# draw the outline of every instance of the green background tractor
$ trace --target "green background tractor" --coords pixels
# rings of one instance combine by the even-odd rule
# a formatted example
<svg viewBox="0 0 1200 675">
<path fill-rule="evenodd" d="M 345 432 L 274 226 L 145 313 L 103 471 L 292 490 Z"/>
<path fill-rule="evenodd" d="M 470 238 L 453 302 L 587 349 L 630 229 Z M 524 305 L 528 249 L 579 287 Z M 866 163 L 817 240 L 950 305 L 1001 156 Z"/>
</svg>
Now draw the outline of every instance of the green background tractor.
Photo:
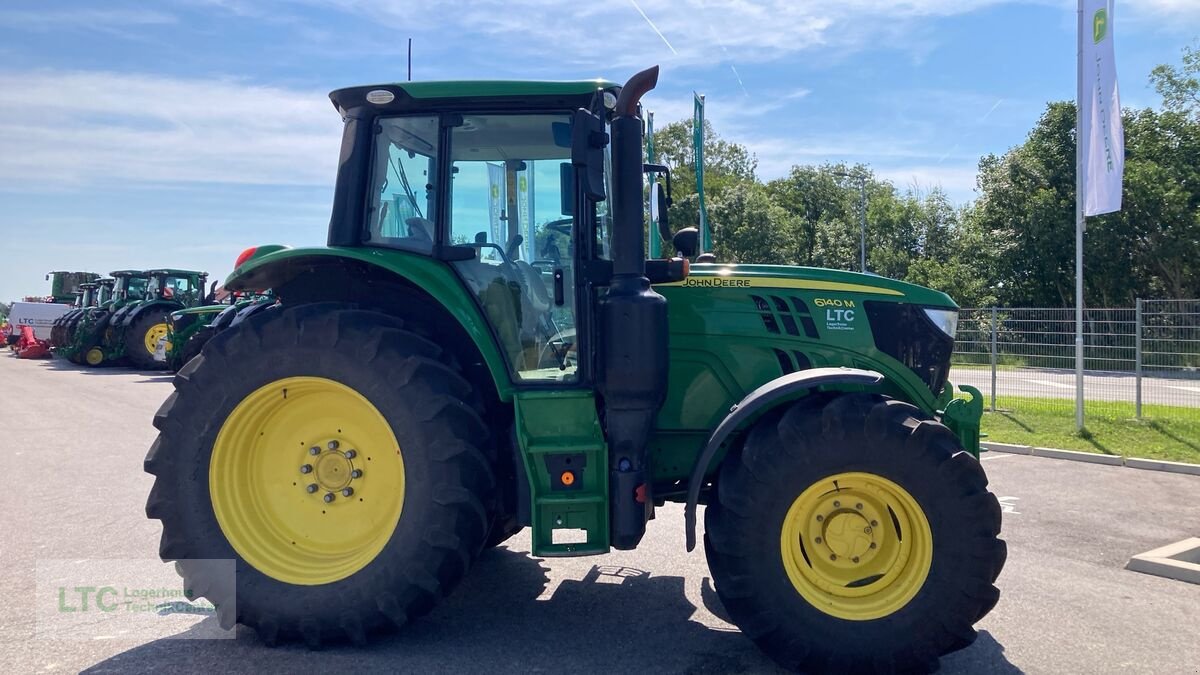
<svg viewBox="0 0 1200 675">
<path fill-rule="evenodd" d="M 80 288 L 95 287 L 90 298 L 85 291 L 83 302 L 86 306 L 80 309 L 72 311 L 57 321 L 51 340 L 54 353 L 75 363 L 83 363 L 86 350 L 95 332 L 95 325 L 112 304 L 116 278 L 102 278 L 91 284 L 83 284 Z"/>
<path fill-rule="evenodd" d="M 122 309 L 143 299 L 149 277 L 146 272 L 139 270 L 119 270 L 109 273 L 113 280 L 112 288 L 107 301 L 101 303 L 82 325 L 77 329 L 73 343 L 64 351 L 64 355 L 90 366 L 100 366 L 105 360 L 103 342 L 105 337 L 110 331 L 114 319 Z"/>
<path fill-rule="evenodd" d="M 274 305 L 275 300 L 269 293 L 231 296 L 224 303 L 199 306 L 171 313 L 168 333 L 161 349 L 156 352 L 156 358 L 164 361 L 169 370 L 176 371 L 201 352 L 205 344 L 219 332 L 239 323 L 255 313 L 266 309 Z"/>
<path fill-rule="evenodd" d="M 219 334 L 175 376 L 175 393 L 154 417 L 160 433 L 144 464 L 155 479 L 146 514 L 162 521 L 161 557 L 176 561 L 187 586 L 216 603 L 222 623 L 251 625 L 267 643 L 300 639 L 312 646 L 348 639 L 356 643 L 424 614 L 460 581 L 480 552 L 528 526 L 534 556 L 578 556 L 637 547 L 657 506 L 683 503 L 685 546 L 694 547 L 699 506 L 704 504 L 704 546 L 717 591 L 732 620 L 770 656 L 789 669 L 846 671 L 935 669 L 939 656 L 972 643 L 975 624 L 999 599 L 994 582 L 1005 560 L 998 505 L 977 458 L 980 399 L 955 399 L 947 379 L 958 307 L 942 292 L 865 274 L 789 267 L 646 260 L 644 183 L 643 138 L 639 98 L 657 82 L 656 67 L 619 86 L 609 82 L 425 82 L 346 88 L 330 95 L 345 124 L 327 247 L 257 246 L 240 255 L 225 287 L 245 291 L 272 289 L 280 305 Z M 693 227 L 673 234 L 663 221 L 659 233 L 688 256 L 698 253 Z M 204 559 L 235 559 L 236 584 L 206 571 Z"/>
<path fill-rule="evenodd" d="M 113 314 L 106 327 L 99 347 L 102 357 L 99 362 L 125 360 L 136 369 L 161 369 L 165 365 L 154 358 L 159 341 L 167 335 L 169 316 L 172 312 L 202 304 L 205 300 L 206 272 L 172 269 L 157 269 L 143 272 L 147 279 L 141 299 L 127 304 Z M 88 363 L 93 361 L 89 352 Z"/>
</svg>

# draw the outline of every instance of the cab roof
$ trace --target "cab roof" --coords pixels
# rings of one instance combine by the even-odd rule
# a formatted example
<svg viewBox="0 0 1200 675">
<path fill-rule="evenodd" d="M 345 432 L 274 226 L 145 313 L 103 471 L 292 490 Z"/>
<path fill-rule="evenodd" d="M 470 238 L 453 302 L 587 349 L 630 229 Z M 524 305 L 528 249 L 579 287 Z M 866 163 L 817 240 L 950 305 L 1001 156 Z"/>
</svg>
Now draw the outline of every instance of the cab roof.
<svg viewBox="0 0 1200 675">
<path fill-rule="evenodd" d="M 143 274 L 150 276 L 207 276 L 207 272 L 201 271 L 184 270 L 169 268 L 163 268 L 161 269 L 146 270 Z"/>
<path fill-rule="evenodd" d="M 591 96 L 600 90 L 617 93 L 621 85 L 602 79 L 564 81 L 490 80 L 401 82 L 348 87 L 335 90 L 329 94 L 334 106 L 341 112 L 366 106 L 384 112 L 412 111 L 427 108 L 444 107 L 454 101 L 463 106 L 490 106 L 504 103 L 513 104 L 523 101 L 534 107 L 554 107 L 558 104 L 587 105 L 578 99 Z"/>
</svg>

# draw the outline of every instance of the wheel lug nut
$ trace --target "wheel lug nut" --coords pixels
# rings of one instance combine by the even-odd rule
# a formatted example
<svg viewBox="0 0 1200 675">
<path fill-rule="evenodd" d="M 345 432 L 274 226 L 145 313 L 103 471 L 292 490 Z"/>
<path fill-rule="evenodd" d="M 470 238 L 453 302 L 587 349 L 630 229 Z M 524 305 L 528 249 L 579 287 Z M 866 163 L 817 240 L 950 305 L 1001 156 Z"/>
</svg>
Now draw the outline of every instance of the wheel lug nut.
<svg viewBox="0 0 1200 675">
<path fill-rule="evenodd" d="M 340 446 L 337 440 L 332 440 L 327 443 L 327 448 L 330 450 L 335 450 Z"/>
<path fill-rule="evenodd" d="M 309 454 L 314 456 L 319 455 L 321 451 L 319 447 L 314 446 L 309 448 Z"/>
<path fill-rule="evenodd" d="M 816 516 L 816 520 L 817 522 L 821 522 L 824 520 L 824 516 L 819 514 Z"/>
<path fill-rule="evenodd" d="M 357 469 L 353 469 L 351 473 L 351 478 L 354 479 L 361 478 L 363 474 L 362 470 Z"/>
<path fill-rule="evenodd" d="M 834 500 L 833 505 L 836 508 L 840 508 L 841 504 L 840 505 L 840 501 L 835 501 Z"/>
<path fill-rule="evenodd" d="M 816 544 L 821 544 L 823 541 L 822 537 L 817 536 L 814 540 Z"/>
<path fill-rule="evenodd" d="M 309 494 L 314 493 L 317 491 L 318 487 L 316 484 L 308 484 L 305 489 Z"/>
<path fill-rule="evenodd" d="M 854 563 L 858 563 L 860 559 L 858 559 L 860 558 L 856 556 L 852 558 L 852 562 Z"/>
<path fill-rule="evenodd" d="M 877 527 L 878 525 L 878 521 L 872 520 L 870 523 L 872 527 Z"/>
<path fill-rule="evenodd" d="M 312 470 L 312 466 L 308 464 L 305 464 L 300 467 L 300 472 L 303 474 L 309 474 Z"/>
<path fill-rule="evenodd" d="M 863 504 L 861 503 L 857 503 L 854 507 L 858 510 L 862 510 L 863 508 Z"/>
<path fill-rule="evenodd" d="M 874 549 L 877 548 L 877 544 L 875 542 L 871 542 L 869 546 L 870 549 Z"/>
<path fill-rule="evenodd" d="M 349 497 L 354 494 L 354 490 L 349 487 L 345 487 L 340 493 L 345 497 Z"/>
<path fill-rule="evenodd" d="M 352 459 L 356 457 L 358 453 L 353 449 L 345 451 L 344 456 L 348 459 Z"/>
<path fill-rule="evenodd" d="M 830 556 L 830 560 L 832 561 L 836 561 L 837 559 L 837 555 L 835 554 L 831 554 Z"/>
<path fill-rule="evenodd" d="M 326 493 L 323 498 L 323 499 L 326 503 L 330 503 L 334 501 L 336 496 L 332 493 Z"/>
<path fill-rule="evenodd" d="M 869 527 L 867 527 L 863 530 L 865 534 L 870 534 L 873 532 L 873 528 Z"/>
</svg>

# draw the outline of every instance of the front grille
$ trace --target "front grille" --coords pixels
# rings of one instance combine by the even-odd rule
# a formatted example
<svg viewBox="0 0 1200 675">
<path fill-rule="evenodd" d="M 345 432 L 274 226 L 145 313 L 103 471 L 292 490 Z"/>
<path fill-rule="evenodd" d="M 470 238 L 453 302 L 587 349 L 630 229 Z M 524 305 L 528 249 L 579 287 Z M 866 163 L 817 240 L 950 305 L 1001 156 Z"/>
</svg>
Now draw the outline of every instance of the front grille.
<svg viewBox="0 0 1200 675">
<path fill-rule="evenodd" d="M 775 355 L 783 374 L 806 370 L 812 367 L 810 359 L 804 353 L 794 349 L 790 353 L 780 349 L 772 349 Z"/>
<path fill-rule="evenodd" d="M 902 363 L 916 374 L 930 389 L 935 395 L 939 395 L 948 377 L 954 340 L 936 327 L 919 306 L 903 303 L 868 301 L 864 303 L 877 348 Z"/>
</svg>

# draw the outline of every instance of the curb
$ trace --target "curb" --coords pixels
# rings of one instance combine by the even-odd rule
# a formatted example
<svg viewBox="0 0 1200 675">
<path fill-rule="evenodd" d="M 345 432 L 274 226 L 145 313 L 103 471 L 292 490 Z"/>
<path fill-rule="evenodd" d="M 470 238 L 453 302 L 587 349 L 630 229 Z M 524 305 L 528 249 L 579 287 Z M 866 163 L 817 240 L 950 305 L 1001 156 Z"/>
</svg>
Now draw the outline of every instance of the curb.
<svg viewBox="0 0 1200 675">
<path fill-rule="evenodd" d="M 981 442 L 981 448 L 986 451 L 1010 454 L 1034 456 L 1112 466 L 1121 466 L 1134 469 L 1200 476 L 1200 465 L 1160 460 L 1137 458 L 1127 458 L 1119 456 L 1051 448 L 1046 448 L 991 442 Z"/>
</svg>

